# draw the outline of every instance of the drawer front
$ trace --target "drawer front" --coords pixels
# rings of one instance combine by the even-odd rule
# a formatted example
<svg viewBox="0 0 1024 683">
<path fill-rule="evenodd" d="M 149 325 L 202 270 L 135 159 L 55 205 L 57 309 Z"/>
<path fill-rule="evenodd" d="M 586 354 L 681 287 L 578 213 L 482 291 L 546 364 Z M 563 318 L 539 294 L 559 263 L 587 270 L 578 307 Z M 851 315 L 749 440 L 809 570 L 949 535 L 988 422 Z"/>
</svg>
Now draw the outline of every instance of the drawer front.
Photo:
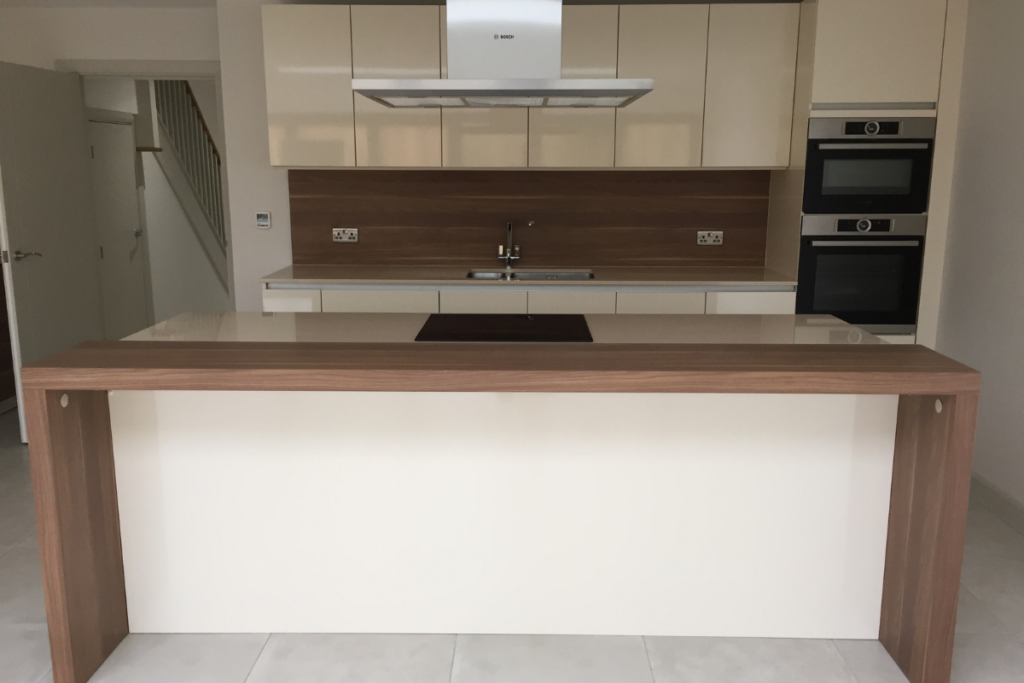
<svg viewBox="0 0 1024 683">
<path fill-rule="evenodd" d="M 614 314 L 616 307 L 616 292 L 588 292 L 530 291 L 528 299 L 528 311 L 532 314 Z"/>
<path fill-rule="evenodd" d="M 323 295 L 323 312 L 359 313 L 439 313 L 439 291 L 420 290 L 392 291 L 368 291 L 324 290 Z"/>
<path fill-rule="evenodd" d="M 263 312 L 322 312 L 321 290 L 277 290 L 263 289 Z"/>
<path fill-rule="evenodd" d="M 795 313 L 796 303 L 796 292 L 708 292 L 707 297 L 706 314 L 784 314 L 791 315 Z"/>
<path fill-rule="evenodd" d="M 621 292 L 617 294 L 616 313 L 622 314 L 705 314 L 706 297 L 705 293 Z"/>
<path fill-rule="evenodd" d="M 504 292 L 468 291 L 441 291 L 440 296 L 440 313 L 469 314 L 524 314 L 528 312 L 527 292 L 523 291 Z"/>
</svg>

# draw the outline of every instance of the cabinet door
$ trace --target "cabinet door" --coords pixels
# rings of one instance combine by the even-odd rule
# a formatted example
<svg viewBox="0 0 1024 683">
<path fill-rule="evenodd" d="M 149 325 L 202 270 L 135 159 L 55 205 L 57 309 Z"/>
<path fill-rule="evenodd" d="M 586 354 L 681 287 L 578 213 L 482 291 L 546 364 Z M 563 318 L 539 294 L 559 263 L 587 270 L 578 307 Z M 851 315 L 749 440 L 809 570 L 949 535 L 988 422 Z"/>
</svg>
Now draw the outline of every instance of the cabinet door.
<svg viewBox="0 0 1024 683">
<path fill-rule="evenodd" d="M 706 314 L 777 314 L 794 315 L 796 305 L 796 292 L 708 292 L 707 297 Z"/>
<path fill-rule="evenodd" d="M 444 167 L 459 168 L 526 168 L 528 161 L 528 113 L 526 109 L 508 108 L 442 108 L 442 163 Z M 440 7 L 441 51 L 441 78 L 447 78 L 447 31 L 446 8 Z"/>
<path fill-rule="evenodd" d="M 935 103 L 938 99 L 945 26 L 947 0 L 819 0 L 812 96 L 812 102 L 819 103 L 863 105 L 873 103 Z"/>
<path fill-rule="evenodd" d="M 616 306 L 616 313 L 621 314 L 705 314 L 706 293 L 656 292 L 618 292 Z"/>
<path fill-rule="evenodd" d="M 597 109 L 530 108 L 529 113 L 529 166 L 534 167 L 589 168 L 614 166 L 615 154 L 615 123 L 616 111 L 612 109 Z M 619 9 L 616 5 L 563 6 L 562 61 L 562 77 L 572 79 L 595 78 L 615 78 L 617 74 Z"/>
<path fill-rule="evenodd" d="M 704 124 L 703 167 L 785 167 L 789 165 L 800 10 L 800 4 L 717 4 L 711 6 L 708 45 L 707 82 Z"/>
<path fill-rule="evenodd" d="M 323 312 L 358 313 L 439 313 L 439 291 L 416 290 L 324 290 L 322 296 Z"/>
<path fill-rule="evenodd" d="M 440 12 L 437 6 L 352 5 L 352 51 L 353 77 L 358 78 L 416 79 L 440 77 Z M 361 167 L 441 167 L 441 113 L 439 109 L 389 108 L 356 94 L 354 104 L 357 165 Z"/>
<path fill-rule="evenodd" d="M 321 290 L 281 290 L 263 289 L 263 312 L 322 312 Z"/>
<path fill-rule="evenodd" d="M 622 5 L 620 9 L 618 77 L 623 78 L 653 78 L 654 90 L 627 107 L 616 111 L 616 167 L 676 168 L 701 166 L 709 9 L 707 4 L 667 5 Z"/>
<path fill-rule="evenodd" d="M 552 291 L 530 291 L 528 299 L 528 309 L 530 314 L 615 314 L 616 292 Z"/>
<path fill-rule="evenodd" d="M 271 165 L 280 166 L 350 167 L 355 165 L 355 145 L 353 119 L 350 7 L 341 5 L 265 5 L 263 9 L 264 54 Z"/>
<path fill-rule="evenodd" d="M 524 314 L 528 312 L 527 291 L 463 291 L 447 290 L 440 292 L 440 313 L 469 314 Z"/>
</svg>

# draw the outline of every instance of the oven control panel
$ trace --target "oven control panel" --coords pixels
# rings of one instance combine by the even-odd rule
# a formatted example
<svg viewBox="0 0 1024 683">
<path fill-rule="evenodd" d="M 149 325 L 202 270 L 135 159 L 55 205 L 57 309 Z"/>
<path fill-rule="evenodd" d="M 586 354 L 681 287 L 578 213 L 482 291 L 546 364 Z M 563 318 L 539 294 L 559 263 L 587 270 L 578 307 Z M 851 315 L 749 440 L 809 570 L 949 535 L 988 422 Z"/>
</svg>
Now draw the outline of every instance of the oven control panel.
<svg viewBox="0 0 1024 683">
<path fill-rule="evenodd" d="M 836 232 L 843 233 L 888 233 L 892 232 L 893 224 L 893 219 L 875 219 L 864 218 L 860 219 L 837 219 L 837 223 Z"/>
<path fill-rule="evenodd" d="M 888 234 L 898 236 L 925 236 L 927 227 L 927 215 L 909 214 L 870 215 L 861 216 L 847 214 L 845 215 L 804 215 L 802 221 L 801 234 L 814 236 L 841 235 L 849 237 L 866 236 L 876 236 L 880 234 Z"/>
</svg>

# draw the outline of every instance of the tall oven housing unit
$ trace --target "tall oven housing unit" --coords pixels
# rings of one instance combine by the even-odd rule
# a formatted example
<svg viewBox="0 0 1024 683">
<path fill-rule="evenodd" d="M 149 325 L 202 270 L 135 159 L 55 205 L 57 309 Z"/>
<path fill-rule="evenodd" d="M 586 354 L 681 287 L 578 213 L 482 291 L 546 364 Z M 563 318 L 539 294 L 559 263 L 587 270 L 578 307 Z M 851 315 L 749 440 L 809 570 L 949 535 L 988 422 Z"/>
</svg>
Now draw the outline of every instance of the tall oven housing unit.
<svg viewBox="0 0 1024 683">
<path fill-rule="evenodd" d="M 936 125 L 935 118 L 909 118 L 882 120 L 847 120 L 839 118 L 819 118 L 810 120 L 803 208 L 797 302 L 797 313 L 829 314 L 878 334 L 908 334 L 916 331 Z"/>
</svg>

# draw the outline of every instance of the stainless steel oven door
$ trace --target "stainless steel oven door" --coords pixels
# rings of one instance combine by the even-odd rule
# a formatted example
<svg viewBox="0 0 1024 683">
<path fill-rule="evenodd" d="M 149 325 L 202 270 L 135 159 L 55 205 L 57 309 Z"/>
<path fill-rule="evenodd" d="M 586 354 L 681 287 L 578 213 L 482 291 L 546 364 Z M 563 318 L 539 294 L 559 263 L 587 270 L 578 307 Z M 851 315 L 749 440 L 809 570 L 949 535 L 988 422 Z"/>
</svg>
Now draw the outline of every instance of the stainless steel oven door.
<svg viewBox="0 0 1024 683">
<path fill-rule="evenodd" d="M 927 212 L 933 156 L 933 144 L 931 140 L 888 142 L 810 140 L 808 149 L 803 210 L 808 214 L 882 214 L 886 213 L 907 214 L 922 214 Z"/>
<path fill-rule="evenodd" d="M 876 333 L 913 333 L 916 329 L 919 302 L 924 238 L 890 237 L 862 238 L 806 236 L 802 238 L 797 295 L 797 314 L 828 314 Z"/>
</svg>

